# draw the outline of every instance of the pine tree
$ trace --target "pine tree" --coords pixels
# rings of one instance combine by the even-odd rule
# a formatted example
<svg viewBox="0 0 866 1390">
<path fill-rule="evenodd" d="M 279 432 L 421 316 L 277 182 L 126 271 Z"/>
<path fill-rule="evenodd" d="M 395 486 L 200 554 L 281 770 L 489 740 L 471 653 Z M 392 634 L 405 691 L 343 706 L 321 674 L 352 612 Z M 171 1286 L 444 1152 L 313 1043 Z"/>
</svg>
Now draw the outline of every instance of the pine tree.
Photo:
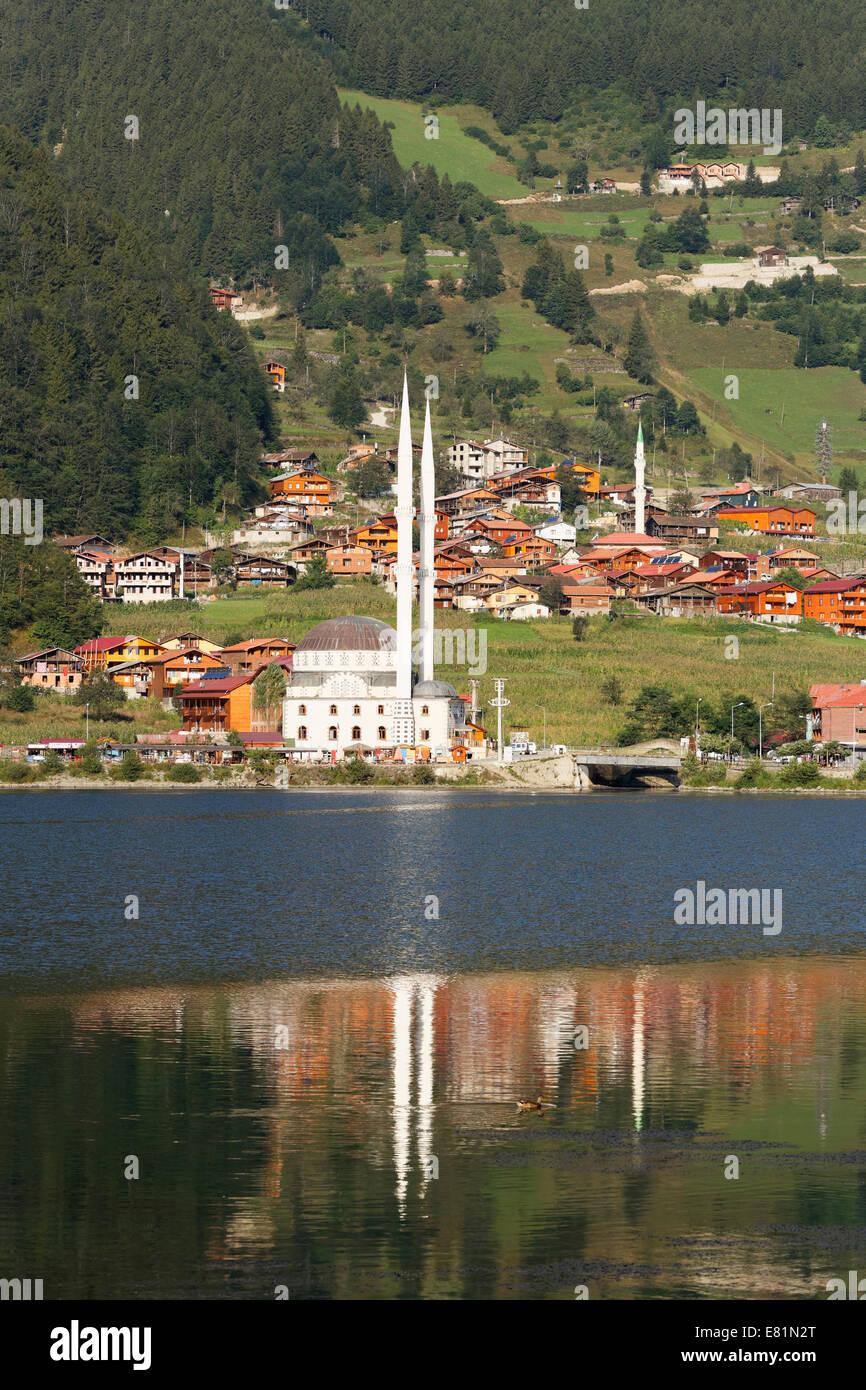
<svg viewBox="0 0 866 1390">
<path fill-rule="evenodd" d="M 636 310 L 631 326 L 623 365 L 630 376 L 642 383 L 649 383 L 653 380 L 654 356 L 639 310 Z"/>
</svg>

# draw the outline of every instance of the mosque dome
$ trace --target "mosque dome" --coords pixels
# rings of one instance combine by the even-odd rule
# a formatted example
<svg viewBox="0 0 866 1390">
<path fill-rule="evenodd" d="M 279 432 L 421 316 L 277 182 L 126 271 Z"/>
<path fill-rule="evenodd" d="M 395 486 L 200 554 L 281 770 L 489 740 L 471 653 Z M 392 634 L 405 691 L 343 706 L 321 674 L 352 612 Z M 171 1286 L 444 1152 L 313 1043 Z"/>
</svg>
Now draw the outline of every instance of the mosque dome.
<svg viewBox="0 0 866 1390">
<path fill-rule="evenodd" d="M 417 682 L 412 692 L 413 698 L 444 698 L 455 699 L 459 698 L 458 693 L 447 681 L 434 680 Z"/>
<path fill-rule="evenodd" d="M 340 651 L 363 652 L 396 651 L 397 635 L 395 630 L 380 620 L 363 616 L 344 616 L 326 620 L 309 629 L 297 645 L 296 652 L 311 651 Z"/>
</svg>

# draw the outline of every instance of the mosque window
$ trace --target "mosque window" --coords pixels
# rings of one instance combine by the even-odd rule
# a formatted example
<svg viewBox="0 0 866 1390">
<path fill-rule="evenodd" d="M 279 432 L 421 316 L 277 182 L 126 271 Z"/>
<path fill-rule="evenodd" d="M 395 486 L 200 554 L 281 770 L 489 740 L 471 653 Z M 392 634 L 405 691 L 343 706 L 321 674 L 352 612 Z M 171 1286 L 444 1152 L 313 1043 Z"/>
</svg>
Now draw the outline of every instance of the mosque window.
<svg viewBox="0 0 866 1390">
<path fill-rule="evenodd" d="M 426 704 L 421 709 L 421 714 L 425 716 L 429 714 L 429 708 Z"/>
<path fill-rule="evenodd" d="M 332 715 L 336 715 L 338 712 L 336 704 L 331 704 L 329 708 L 329 713 Z"/>
<path fill-rule="evenodd" d="M 328 737 L 329 741 L 337 741 L 338 734 L 336 726 L 329 726 Z"/>
<path fill-rule="evenodd" d="M 361 741 L 361 731 L 360 726 L 353 726 L 352 731 L 352 737 L 353 741 Z"/>
<path fill-rule="evenodd" d="M 297 736 L 299 741 L 307 741 L 307 728 L 304 724 L 298 727 L 298 732 Z"/>
<path fill-rule="evenodd" d="M 360 705 L 356 704 L 353 707 L 353 715 L 360 715 L 361 711 Z"/>
<path fill-rule="evenodd" d="M 385 726 L 379 726 L 378 729 L 377 735 L 379 739 L 384 741 L 387 737 L 387 734 Z"/>
<path fill-rule="evenodd" d="M 305 704 L 300 704 L 298 712 L 300 716 L 305 716 L 307 712 Z"/>
</svg>

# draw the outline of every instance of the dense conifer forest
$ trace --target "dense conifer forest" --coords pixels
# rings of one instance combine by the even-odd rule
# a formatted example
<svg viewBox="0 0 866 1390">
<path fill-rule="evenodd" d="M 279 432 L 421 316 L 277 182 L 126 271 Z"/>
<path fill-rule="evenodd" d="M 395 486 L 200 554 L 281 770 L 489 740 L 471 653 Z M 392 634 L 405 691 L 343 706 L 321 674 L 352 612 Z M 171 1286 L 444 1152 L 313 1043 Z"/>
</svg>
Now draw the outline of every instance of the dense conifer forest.
<svg viewBox="0 0 866 1390">
<path fill-rule="evenodd" d="M 228 314 L 217 315 L 202 284 L 196 284 L 117 215 L 106 213 L 62 179 L 50 157 L 16 132 L 0 130 L 0 493 L 45 499 L 45 532 L 93 530 L 114 538 L 132 531 L 152 544 L 174 528 L 182 514 L 257 497 L 256 470 L 261 443 L 272 431 L 270 397 L 243 330 Z"/>
<path fill-rule="evenodd" d="M 387 135 L 371 112 L 341 110 L 331 70 L 309 47 L 292 38 L 298 22 L 257 0 L 144 0 L 125 8 L 99 0 L 30 0 L 5 16 L 0 29 L 0 117 L 56 153 L 59 169 L 103 203 L 133 219 L 154 247 L 172 248 L 189 270 L 246 283 L 274 279 L 275 245 L 286 246 L 288 265 L 277 277 L 281 290 L 302 302 L 314 294 L 323 271 L 338 259 L 328 234 L 370 214 L 398 216 L 404 201 L 403 179 Z"/>
<path fill-rule="evenodd" d="M 396 97 L 424 97 L 478 104 L 492 111 L 506 135 L 528 119 L 561 117 L 581 86 L 598 91 L 620 81 L 645 104 L 648 121 L 679 99 L 722 97 L 723 104 L 782 108 L 789 134 L 809 134 L 822 114 L 832 122 L 844 119 L 856 128 L 866 125 L 866 89 L 863 54 L 866 50 L 866 10 L 839 0 L 814 5 L 802 0 L 763 0 L 758 6 L 736 0 L 723 6 L 663 0 L 648 6 L 631 0 L 589 0 L 584 9 L 568 0 L 440 0 L 434 5 L 421 0 L 294 0 L 292 7 L 325 42 L 325 48 L 342 79 L 369 92 Z"/>
</svg>

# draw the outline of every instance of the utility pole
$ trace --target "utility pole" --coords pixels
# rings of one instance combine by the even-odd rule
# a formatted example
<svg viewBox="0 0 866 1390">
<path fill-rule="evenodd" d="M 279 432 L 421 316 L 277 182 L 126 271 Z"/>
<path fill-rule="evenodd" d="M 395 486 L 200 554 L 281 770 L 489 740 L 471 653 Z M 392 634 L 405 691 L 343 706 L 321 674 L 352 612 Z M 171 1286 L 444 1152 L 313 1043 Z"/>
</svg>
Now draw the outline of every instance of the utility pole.
<svg viewBox="0 0 866 1390">
<path fill-rule="evenodd" d="M 503 708 L 508 706 L 511 702 L 503 696 L 505 678 L 496 678 L 494 682 L 496 695 L 490 702 L 493 707 L 497 709 L 497 759 L 499 764 L 503 764 L 503 723 L 502 714 Z"/>
<path fill-rule="evenodd" d="M 759 705 L 759 760 L 763 761 L 763 749 L 762 726 L 762 714 L 763 708 L 772 707 L 774 702 L 772 700 L 761 705 Z"/>
</svg>

